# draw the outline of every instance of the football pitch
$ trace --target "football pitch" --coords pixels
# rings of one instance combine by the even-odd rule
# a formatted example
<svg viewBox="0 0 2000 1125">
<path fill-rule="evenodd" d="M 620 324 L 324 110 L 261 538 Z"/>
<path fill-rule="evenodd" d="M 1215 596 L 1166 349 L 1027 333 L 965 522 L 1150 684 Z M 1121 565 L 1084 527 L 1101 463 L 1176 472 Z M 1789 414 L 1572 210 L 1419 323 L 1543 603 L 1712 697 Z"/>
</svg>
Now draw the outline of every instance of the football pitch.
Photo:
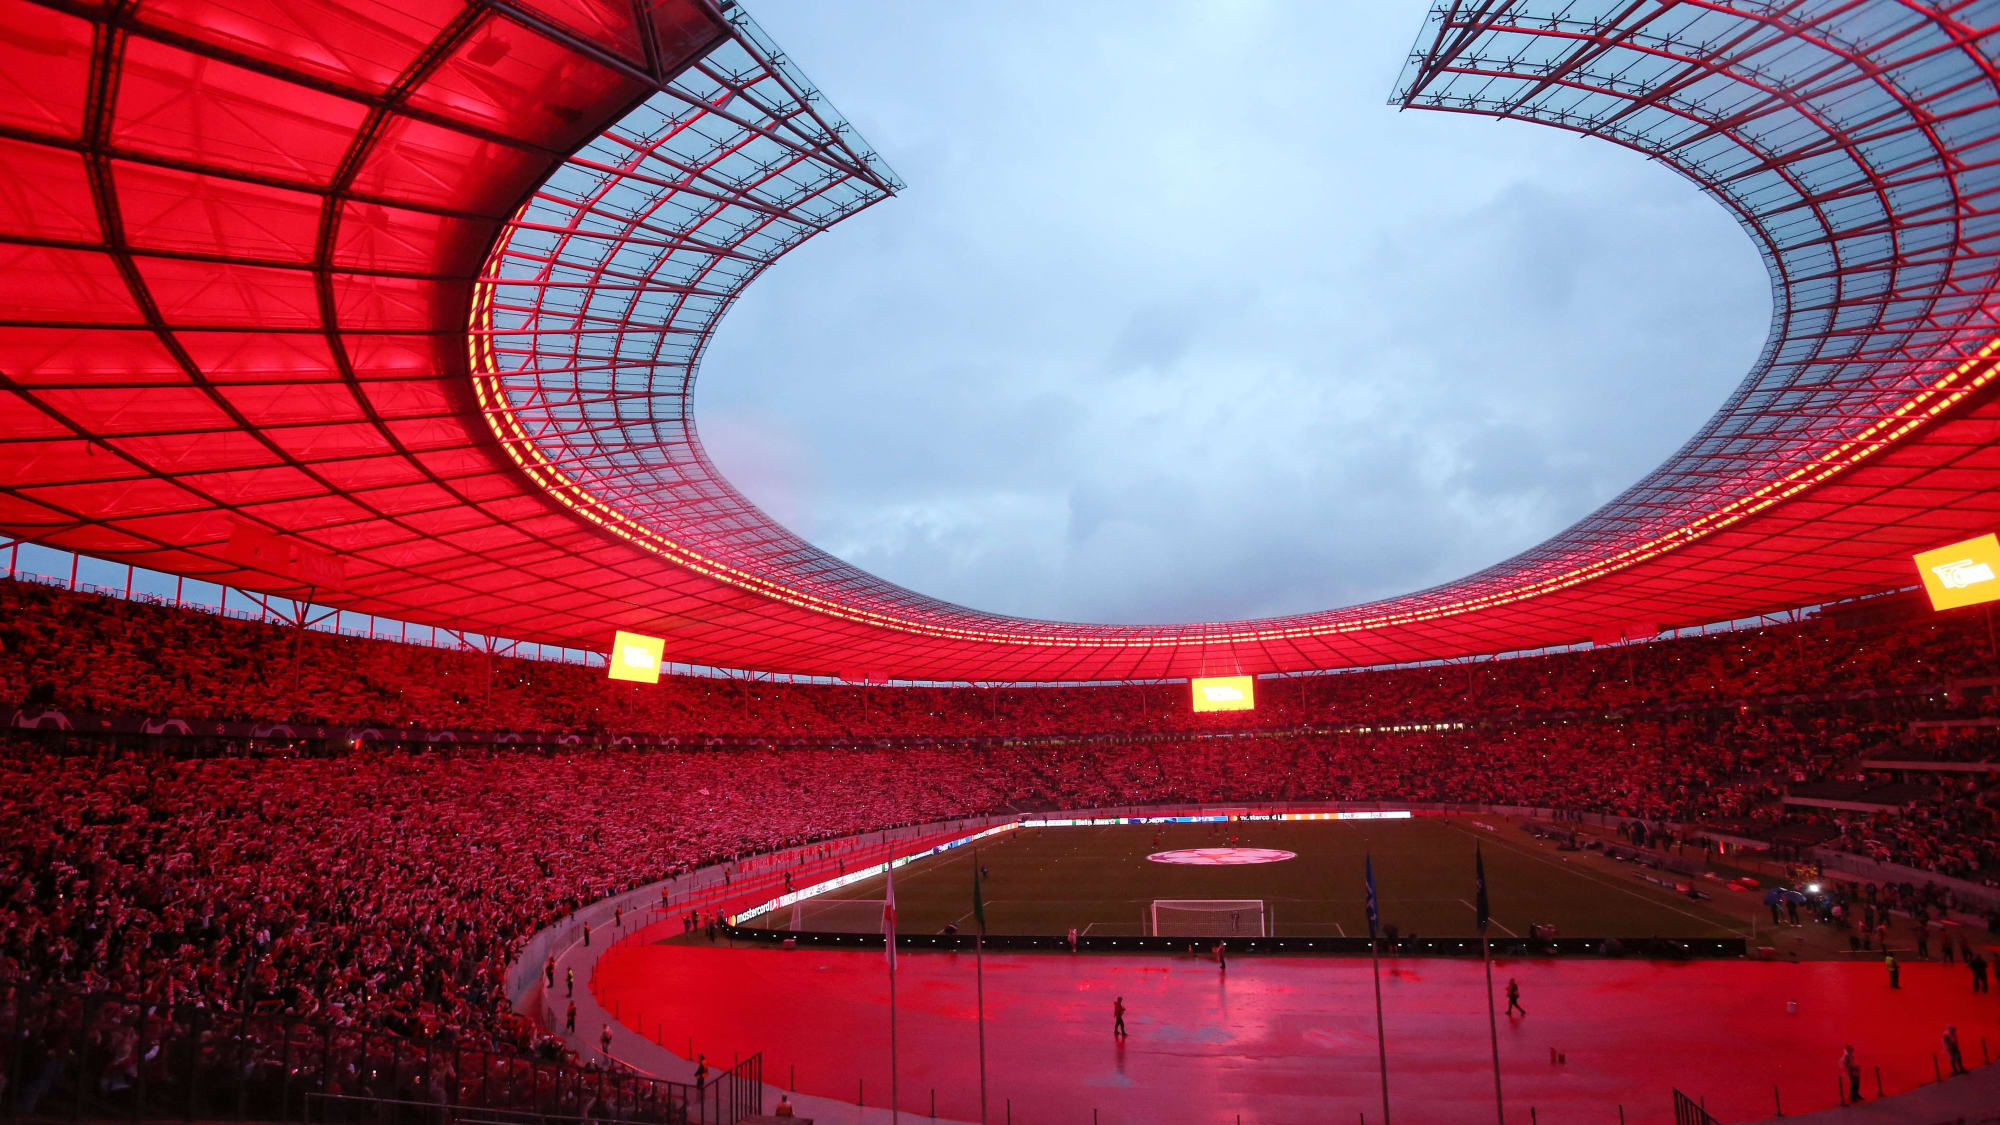
<svg viewBox="0 0 2000 1125">
<path fill-rule="evenodd" d="M 971 926 L 974 862 L 988 869 L 981 885 L 988 933 L 1029 936 L 1062 935 L 1072 926 L 1088 937 L 1144 935 L 1154 900 L 1261 900 L 1268 934 L 1281 937 L 1366 936 L 1364 857 L 1372 857 L 1381 921 L 1407 937 L 1475 937 L 1474 842 L 1483 851 L 1494 937 L 1526 936 L 1533 925 L 1553 925 L 1562 937 L 1691 938 L 1743 936 L 1748 924 L 1709 905 L 1635 879 L 1632 869 L 1586 853 L 1561 852 L 1495 817 L 1423 817 L 1410 820 L 1026 827 L 896 869 L 898 931 L 914 935 Z M 878 933 L 885 878 L 877 876 L 811 899 L 801 907 L 801 929 Z M 1276 862 L 1212 865 L 1155 862 L 1155 853 L 1232 847 L 1295 853 Z M 787 928 L 793 915 L 788 907 L 753 920 L 751 927 Z"/>
</svg>

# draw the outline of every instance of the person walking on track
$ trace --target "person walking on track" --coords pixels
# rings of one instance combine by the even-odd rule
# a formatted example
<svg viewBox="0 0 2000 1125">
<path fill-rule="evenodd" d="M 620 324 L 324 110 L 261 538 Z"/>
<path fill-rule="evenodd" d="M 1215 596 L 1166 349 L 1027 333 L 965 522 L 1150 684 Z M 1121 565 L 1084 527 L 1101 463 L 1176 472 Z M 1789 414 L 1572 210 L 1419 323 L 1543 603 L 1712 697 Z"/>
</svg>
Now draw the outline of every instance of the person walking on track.
<svg viewBox="0 0 2000 1125">
<path fill-rule="evenodd" d="M 1129 1037 L 1126 1029 L 1125 1016 L 1126 1009 L 1121 995 L 1114 1002 L 1114 1038 Z"/>
<path fill-rule="evenodd" d="M 1508 1003 L 1505 1014 L 1512 1016 L 1517 1010 L 1523 1017 L 1527 1014 L 1526 1009 L 1519 1003 L 1520 988 L 1516 979 L 1510 978 L 1506 987 L 1506 992 Z"/>
</svg>

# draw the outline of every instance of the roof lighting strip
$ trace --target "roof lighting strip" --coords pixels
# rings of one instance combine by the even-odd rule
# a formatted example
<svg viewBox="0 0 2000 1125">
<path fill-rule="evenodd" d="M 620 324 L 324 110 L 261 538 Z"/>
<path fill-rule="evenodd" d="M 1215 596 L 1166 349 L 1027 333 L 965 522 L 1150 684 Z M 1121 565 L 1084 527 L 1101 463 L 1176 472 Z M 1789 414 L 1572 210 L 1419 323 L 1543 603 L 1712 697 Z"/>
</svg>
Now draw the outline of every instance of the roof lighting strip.
<svg viewBox="0 0 2000 1125">
<path fill-rule="evenodd" d="M 510 459 L 549 495 L 577 515 L 608 532 L 691 571 L 768 598 L 853 623 L 934 638 L 1027 646 L 1123 648 L 1253 642 L 1333 636 L 1445 618 L 1515 603 L 1582 584 L 1684 548 L 1823 483 L 1898 442 L 1990 382 L 2000 368 L 1992 359 L 2000 349 L 2000 338 L 1992 339 L 1951 371 L 1857 433 L 1805 465 L 1671 531 L 1560 574 L 1502 591 L 1427 608 L 1339 621 L 1225 632 L 1159 633 L 1121 637 L 967 628 L 857 607 L 801 591 L 692 550 L 614 508 L 557 466 L 523 427 L 507 401 L 493 347 L 492 307 L 497 286 L 506 282 L 489 270 L 476 287 L 470 345 L 472 383 L 483 415 Z M 505 252 L 509 235 L 503 235 L 490 260 L 497 263 Z"/>
</svg>

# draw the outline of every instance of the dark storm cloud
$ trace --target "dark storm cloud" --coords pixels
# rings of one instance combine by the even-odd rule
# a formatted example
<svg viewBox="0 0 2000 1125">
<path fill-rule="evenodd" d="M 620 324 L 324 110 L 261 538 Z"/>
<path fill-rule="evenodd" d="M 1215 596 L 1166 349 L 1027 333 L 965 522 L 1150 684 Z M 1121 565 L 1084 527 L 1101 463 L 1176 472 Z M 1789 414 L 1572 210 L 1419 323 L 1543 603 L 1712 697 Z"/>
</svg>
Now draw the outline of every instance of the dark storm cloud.
<svg viewBox="0 0 2000 1125">
<path fill-rule="evenodd" d="M 1422 4 L 838 4 L 761 0 L 754 13 L 911 184 L 909 190 L 800 249 L 757 283 L 726 321 L 699 384 L 701 431 L 722 470 L 785 523 L 830 551 L 913 589 L 986 609 L 1067 620 L 1177 621 L 1296 612 L 1401 592 L 1463 575 L 1536 543 L 1617 493 L 1678 446 L 1719 403 L 1756 354 L 1768 315 L 1767 283 L 1751 245 L 1721 210 L 1667 170 L 1620 149 L 1532 126 L 1391 110 L 1381 104 L 1423 15 Z"/>
</svg>

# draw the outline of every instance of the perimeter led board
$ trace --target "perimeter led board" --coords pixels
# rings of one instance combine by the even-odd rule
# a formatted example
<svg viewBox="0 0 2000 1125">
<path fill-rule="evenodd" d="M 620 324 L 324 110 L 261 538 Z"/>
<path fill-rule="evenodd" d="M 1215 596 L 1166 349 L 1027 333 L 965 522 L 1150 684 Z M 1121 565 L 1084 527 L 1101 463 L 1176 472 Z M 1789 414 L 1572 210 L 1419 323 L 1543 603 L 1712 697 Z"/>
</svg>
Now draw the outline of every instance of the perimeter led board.
<svg viewBox="0 0 2000 1125">
<path fill-rule="evenodd" d="M 1191 678 L 1193 710 L 1197 712 L 1216 711 L 1249 710 L 1254 709 L 1254 677 L 1250 676 Z"/>
<path fill-rule="evenodd" d="M 663 639 L 620 630 L 616 633 L 609 661 L 609 675 L 610 679 L 650 683 L 658 683 L 665 642 Z"/>
<path fill-rule="evenodd" d="M 1915 556 L 1915 562 L 1934 609 L 1941 610 L 2000 600 L 2000 538 L 1989 534 L 1920 553 Z"/>
</svg>

